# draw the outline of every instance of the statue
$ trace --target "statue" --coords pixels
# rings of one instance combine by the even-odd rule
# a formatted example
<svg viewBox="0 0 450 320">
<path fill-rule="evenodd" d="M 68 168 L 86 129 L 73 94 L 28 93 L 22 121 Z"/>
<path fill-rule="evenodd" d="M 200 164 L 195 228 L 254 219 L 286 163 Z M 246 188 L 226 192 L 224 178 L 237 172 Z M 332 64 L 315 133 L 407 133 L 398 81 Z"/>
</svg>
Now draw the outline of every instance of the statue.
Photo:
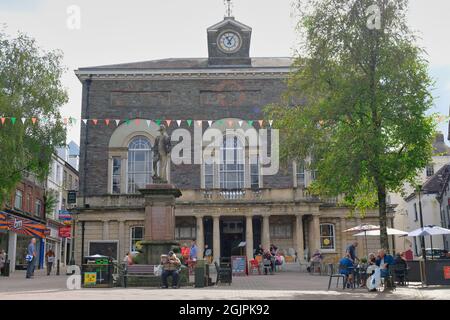
<svg viewBox="0 0 450 320">
<path fill-rule="evenodd" d="M 170 153 L 172 148 L 171 144 L 171 140 L 167 133 L 164 125 L 161 125 L 159 131 L 160 135 L 156 137 L 154 148 L 153 159 L 153 170 L 154 174 L 153 178 L 154 182 L 160 182 L 166 183 L 168 182 L 167 175 L 167 168 L 169 161 Z M 158 169 L 158 162 L 159 164 L 159 172 Z"/>
</svg>

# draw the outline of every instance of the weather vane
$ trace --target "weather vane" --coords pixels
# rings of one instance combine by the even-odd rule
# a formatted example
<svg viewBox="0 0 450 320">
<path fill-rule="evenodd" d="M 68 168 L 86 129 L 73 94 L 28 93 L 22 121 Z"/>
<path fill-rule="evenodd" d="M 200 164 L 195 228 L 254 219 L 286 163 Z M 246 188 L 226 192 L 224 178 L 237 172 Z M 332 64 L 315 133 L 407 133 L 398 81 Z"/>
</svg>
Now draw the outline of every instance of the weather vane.
<svg viewBox="0 0 450 320">
<path fill-rule="evenodd" d="M 225 5 L 227 6 L 226 13 L 226 17 L 232 17 L 232 1 L 230 0 L 224 0 Z"/>
</svg>

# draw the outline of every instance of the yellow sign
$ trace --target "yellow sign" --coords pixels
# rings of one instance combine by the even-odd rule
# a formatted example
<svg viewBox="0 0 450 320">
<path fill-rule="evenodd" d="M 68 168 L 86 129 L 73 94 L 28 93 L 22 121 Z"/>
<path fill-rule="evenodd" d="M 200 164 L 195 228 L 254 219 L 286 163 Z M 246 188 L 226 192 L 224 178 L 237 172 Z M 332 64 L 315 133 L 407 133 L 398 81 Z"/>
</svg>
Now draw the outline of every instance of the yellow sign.
<svg viewBox="0 0 450 320">
<path fill-rule="evenodd" d="M 330 240 L 327 238 L 326 237 L 323 241 L 324 246 L 325 245 L 329 245 L 330 244 Z"/>
<path fill-rule="evenodd" d="M 87 272 L 83 275 L 85 275 L 84 282 L 85 285 L 95 285 L 96 283 L 96 276 L 97 276 L 96 272 Z"/>
</svg>

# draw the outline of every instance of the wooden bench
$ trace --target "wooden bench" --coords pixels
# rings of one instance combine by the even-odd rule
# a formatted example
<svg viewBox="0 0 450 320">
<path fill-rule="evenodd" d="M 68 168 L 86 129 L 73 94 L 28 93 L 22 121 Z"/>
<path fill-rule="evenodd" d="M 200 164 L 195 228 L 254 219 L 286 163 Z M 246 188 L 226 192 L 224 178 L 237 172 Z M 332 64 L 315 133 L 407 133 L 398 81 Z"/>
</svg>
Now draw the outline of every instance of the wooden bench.
<svg viewBox="0 0 450 320">
<path fill-rule="evenodd" d="M 133 265 L 129 265 L 124 267 L 122 278 L 125 289 L 127 286 L 127 278 L 132 277 L 154 277 L 155 275 L 155 271 L 156 265 L 150 265 L 137 264 Z"/>
</svg>

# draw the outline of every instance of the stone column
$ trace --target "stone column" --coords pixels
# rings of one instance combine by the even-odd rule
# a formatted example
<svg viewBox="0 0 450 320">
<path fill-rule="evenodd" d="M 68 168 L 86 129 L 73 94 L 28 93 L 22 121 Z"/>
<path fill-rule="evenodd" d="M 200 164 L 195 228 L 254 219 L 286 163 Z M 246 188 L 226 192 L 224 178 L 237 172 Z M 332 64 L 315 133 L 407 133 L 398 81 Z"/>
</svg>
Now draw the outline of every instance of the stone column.
<svg viewBox="0 0 450 320">
<path fill-rule="evenodd" d="M 270 248 L 270 235 L 269 220 L 270 216 L 268 215 L 263 215 L 262 232 L 262 245 L 264 250 L 269 250 Z"/>
<path fill-rule="evenodd" d="M 342 231 L 346 230 L 346 221 L 344 217 L 341 217 L 340 220 L 341 227 L 341 231 L 340 233 L 342 237 L 341 242 L 341 247 L 342 256 L 344 256 L 346 251 L 347 243 L 347 233 Z"/>
<path fill-rule="evenodd" d="M 319 215 L 314 214 L 313 217 L 313 246 L 312 250 L 314 251 L 316 250 L 320 250 L 320 222 Z"/>
<path fill-rule="evenodd" d="M 103 240 L 109 240 L 109 220 L 104 220 L 103 223 L 103 229 L 102 236 Z"/>
<path fill-rule="evenodd" d="M 213 253 L 214 261 L 220 262 L 220 216 L 213 216 Z"/>
<path fill-rule="evenodd" d="M 246 251 L 247 259 L 248 261 L 252 259 L 253 259 L 253 245 L 254 247 L 253 240 L 253 229 L 252 216 L 250 215 L 248 216 L 246 216 Z"/>
<path fill-rule="evenodd" d="M 203 220 L 203 216 L 196 216 L 196 240 L 198 248 L 197 258 L 199 259 L 203 259 L 204 245 L 204 233 Z"/>
<path fill-rule="evenodd" d="M 120 258 L 124 257 L 126 252 L 128 252 L 128 249 L 125 243 L 125 227 L 124 222 L 123 220 L 119 220 L 119 225 L 118 229 L 119 237 L 119 249 L 118 247 L 119 253 L 118 251 L 119 258 Z"/>
<path fill-rule="evenodd" d="M 304 250 L 303 231 L 303 220 L 302 222 L 303 215 L 297 213 L 296 218 L 296 225 L 295 223 L 296 231 L 296 238 L 297 256 L 299 261 L 303 261 L 304 259 Z"/>
</svg>

